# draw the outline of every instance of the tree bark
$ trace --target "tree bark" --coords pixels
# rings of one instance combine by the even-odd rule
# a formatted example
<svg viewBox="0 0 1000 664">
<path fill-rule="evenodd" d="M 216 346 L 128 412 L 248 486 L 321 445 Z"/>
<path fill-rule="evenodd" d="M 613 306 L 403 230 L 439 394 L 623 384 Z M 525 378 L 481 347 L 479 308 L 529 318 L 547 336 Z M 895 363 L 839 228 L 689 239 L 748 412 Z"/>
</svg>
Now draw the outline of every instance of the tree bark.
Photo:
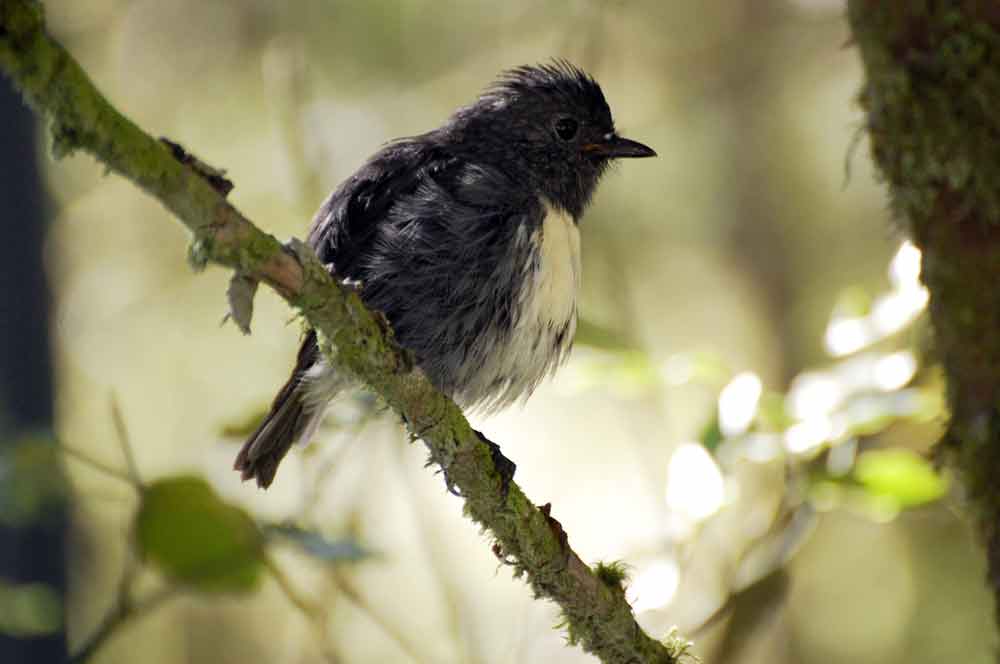
<svg viewBox="0 0 1000 664">
<path fill-rule="evenodd" d="M 849 1 L 850 24 L 865 67 L 866 81 L 861 93 L 873 155 L 889 187 L 893 209 L 923 253 L 922 277 L 930 292 L 930 314 L 934 332 L 933 350 L 947 373 L 951 415 L 946 434 L 938 446 L 939 457 L 956 468 L 966 488 L 969 507 L 974 514 L 986 549 L 990 583 L 995 599 L 1000 600 L 1000 326 L 1000 112 L 1000 4 L 987 0 Z"/>
</svg>

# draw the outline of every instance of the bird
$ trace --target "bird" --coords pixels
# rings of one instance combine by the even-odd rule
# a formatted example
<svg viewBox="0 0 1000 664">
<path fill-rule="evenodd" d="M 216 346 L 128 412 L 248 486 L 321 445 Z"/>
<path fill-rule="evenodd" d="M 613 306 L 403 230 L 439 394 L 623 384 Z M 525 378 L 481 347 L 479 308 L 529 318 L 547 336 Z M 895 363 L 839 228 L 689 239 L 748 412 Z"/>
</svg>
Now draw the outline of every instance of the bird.
<svg viewBox="0 0 1000 664">
<path fill-rule="evenodd" d="M 570 351 L 576 329 L 581 267 L 579 225 L 601 179 L 617 159 L 655 157 L 654 149 L 618 134 L 608 104 L 597 80 L 567 60 L 558 60 L 506 70 L 470 104 L 457 109 L 438 129 L 387 143 L 330 194 L 316 213 L 307 242 L 334 277 L 355 290 L 367 307 L 386 316 L 397 342 L 409 352 L 430 381 L 465 410 L 491 413 L 526 399 L 540 382 L 563 363 Z M 316 333 L 310 330 L 303 338 L 291 376 L 277 394 L 265 418 L 244 443 L 233 465 L 245 481 L 254 479 L 260 488 L 269 487 L 283 458 L 296 441 L 307 442 L 314 434 L 331 399 L 352 385 L 318 350 Z"/>
</svg>

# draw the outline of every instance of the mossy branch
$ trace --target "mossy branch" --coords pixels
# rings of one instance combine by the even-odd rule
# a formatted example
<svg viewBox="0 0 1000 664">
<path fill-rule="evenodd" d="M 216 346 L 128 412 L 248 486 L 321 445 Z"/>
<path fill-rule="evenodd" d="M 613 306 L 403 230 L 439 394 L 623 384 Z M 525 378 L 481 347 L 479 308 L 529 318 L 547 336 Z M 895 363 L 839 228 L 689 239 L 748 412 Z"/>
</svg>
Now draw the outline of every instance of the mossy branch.
<svg viewBox="0 0 1000 664">
<path fill-rule="evenodd" d="M 923 252 L 923 279 L 931 293 L 930 314 L 934 329 L 934 349 L 947 371 L 951 417 L 946 434 L 938 448 L 939 456 L 953 465 L 962 476 L 987 549 L 990 585 L 1000 604 L 1000 287 L 1000 75 L 1000 6 L 993 0 L 915 0 L 911 2 L 852 0 L 848 3 L 851 27 L 865 67 L 866 81 L 861 95 L 875 161 L 889 186 L 894 208 Z"/>
<path fill-rule="evenodd" d="M 425 441 L 432 459 L 464 498 L 466 514 L 493 533 L 496 553 L 525 575 L 536 595 L 554 600 L 562 609 L 570 640 L 609 663 L 675 663 L 685 654 L 685 642 L 674 635 L 662 641 L 651 638 L 637 624 L 621 586 L 595 574 L 568 545 L 566 533 L 549 514 L 533 505 L 514 482 L 504 491 L 489 448 L 451 400 L 436 390 L 393 341 L 384 319 L 369 312 L 355 294 L 337 284 L 304 244 L 293 240 L 287 247 L 256 227 L 224 198 L 225 188 L 197 162 L 178 154 L 177 146 L 151 137 L 107 102 L 73 58 L 45 32 L 42 6 L 33 0 L 0 0 L 0 66 L 35 110 L 50 121 L 57 156 L 82 149 L 162 202 L 193 234 L 190 257 L 196 267 L 214 263 L 234 269 L 240 275 L 268 284 L 302 314 L 318 333 L 324 354 L 341 370 L 361 380 L 401 416 L 413 435 Z"/>
</svg>

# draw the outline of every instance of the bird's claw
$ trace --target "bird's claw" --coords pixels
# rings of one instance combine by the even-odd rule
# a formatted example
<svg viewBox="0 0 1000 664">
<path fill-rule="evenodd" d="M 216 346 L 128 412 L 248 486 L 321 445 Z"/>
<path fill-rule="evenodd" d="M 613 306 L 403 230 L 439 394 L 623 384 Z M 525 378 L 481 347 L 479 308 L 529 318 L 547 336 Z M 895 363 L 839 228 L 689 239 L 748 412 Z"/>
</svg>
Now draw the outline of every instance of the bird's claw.
<svg viewBox="0 0 1000 664">
<path fill-rule="evenodd" d="M 504 455 L 498 445 L 484 436 L 481 432 L 474 430 L 479 439 L 489 447 L 494 466 L 501 480 L 501 492 L 504 502 L 509 494 L 509 489 L 516 470 L 516 464 Z"/>
</svg>

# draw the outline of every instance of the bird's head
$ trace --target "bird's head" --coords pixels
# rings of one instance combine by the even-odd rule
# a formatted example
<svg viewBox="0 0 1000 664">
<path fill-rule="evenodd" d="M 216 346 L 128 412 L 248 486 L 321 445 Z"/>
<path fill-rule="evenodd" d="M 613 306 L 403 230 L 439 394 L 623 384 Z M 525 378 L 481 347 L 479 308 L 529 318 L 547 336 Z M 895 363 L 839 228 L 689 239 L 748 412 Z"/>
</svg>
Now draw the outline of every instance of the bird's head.
<svg viewBox="0 0 1000 664">
<path fill-rule="evenodd" d="M 564 60 L 556 60 L 550 64 L 519 67 L 506 72 L 471 105 L 458 111 L 452 122 L 466 146 L 477 146 L 477 158 L 489 160 L 515 177 L 527 179 L 537 191 L 579 218 L 590 199 L 600 177 L 614 159 L 656 156 L 655 151 L 645 145 L 619 136 L 615 130 L 611 112 L 600 86 L 591 76 Z"/>
</svg>

